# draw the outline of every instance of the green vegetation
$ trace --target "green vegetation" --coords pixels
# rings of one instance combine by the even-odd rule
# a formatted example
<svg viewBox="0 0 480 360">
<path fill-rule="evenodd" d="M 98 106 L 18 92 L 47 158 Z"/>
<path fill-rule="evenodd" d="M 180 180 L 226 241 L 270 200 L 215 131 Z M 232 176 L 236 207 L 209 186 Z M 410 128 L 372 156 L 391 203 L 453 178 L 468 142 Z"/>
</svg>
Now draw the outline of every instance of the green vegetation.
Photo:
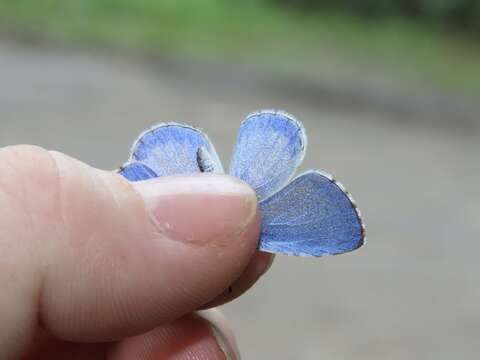
<svg viewBox="0 0 480 360">
<path fill-rule="evenodd" d="M 426 21 L 454 25 L 467 32 L 480 33 L 480 2 L 477 0 L 271 0 L 278 3 L 306 9 L 333 8 L 348 10 L 364 15 L 371 16 L 388 16 L 397 15 L 413 17 Z"/>
<path fill-rule="evenodd" d="M 0 29 L 33 32 L 49 38 L 145 52 L 167 54 L 174 57 L 195 57 L 202 60 L 239 63 L 264 68 L 274 72 L 297 73 L 313 77 L 333 74 L 356 73 L 372 73 L 406 82 L 410 85 L 438 87 L 455 92 L 476 96 L 480 93 L 480 46 L 472 39 L 434 25 L 422 25 L 403 18 L 385 17 L 370 19 L 338 11 L 295 11 L 290 8 L 274 5 L 271 1 L 249 0 L 106 0 L 0 0 Z"/>
</svg>

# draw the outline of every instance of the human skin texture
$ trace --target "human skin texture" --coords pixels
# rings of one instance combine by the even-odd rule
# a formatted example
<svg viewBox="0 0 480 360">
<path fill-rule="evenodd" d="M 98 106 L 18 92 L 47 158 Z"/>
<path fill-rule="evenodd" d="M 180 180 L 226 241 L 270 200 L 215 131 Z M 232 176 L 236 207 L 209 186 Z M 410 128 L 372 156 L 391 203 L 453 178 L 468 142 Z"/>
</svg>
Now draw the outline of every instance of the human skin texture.
<svg viewBox="0 0 480 360">
<path fill-rule="evenodd" d="M 114 172 L 99 170 L 62 154 L 30 146 L 14 146 L 0 149 L 0 286 L 0 359 L 184 359 L 234 359 L 239 357 L 233 334 L 218 311 L 212 307 L 230 301 L 250 288 L 270 266 L 274 256 L 257 252 L 260 219 L 255 193 L 247 184 L 228 176 L 204 174 L 181 177 L 168 177 L 132 184 Z"/>
</svg>

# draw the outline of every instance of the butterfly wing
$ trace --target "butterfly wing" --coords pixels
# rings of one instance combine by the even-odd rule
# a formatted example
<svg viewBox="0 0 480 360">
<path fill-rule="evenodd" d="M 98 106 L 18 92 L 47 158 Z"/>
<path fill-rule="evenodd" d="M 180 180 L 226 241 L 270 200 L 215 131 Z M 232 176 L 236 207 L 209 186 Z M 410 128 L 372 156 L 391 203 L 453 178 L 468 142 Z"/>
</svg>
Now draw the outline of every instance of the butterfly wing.
<svg viewBox="0 0 480 360">
<path fill-rule="evenodd" d="M 151 169 L 147 166 L 143 164 L 138 162 L 134 162 L 124 166 L 119 170 L 119 174 L 123 176 L 128 180 L 133 182 L 145 180 L 157 177 L 159 176 Z"/>
<path fill-rule="evenodd" d="M 137 139 L 132 148 L 130 162 L 143 164 L 155 173 L 157 177 L 171 175 L 191 173 L 204 171 L 215 172 L 224 172 L 221 163 L 213 145 L 208 138 L 201 130 L 185 125 L 173 123 L 160 124 L 145 132 Z"/>
<path fill-rule="evenodd" d="M 350 195 L 344 190 L 343 186 L 335 181 L 330 175 L 315 170 L 301 175 L 280 191 L 260 203 L 262 218 L 262 229 L 259 249 L 263 251 L 282 254 L 302 256 L 322 256 L 340 254 L 354 250 L 362 246 L 364 242 L 364 229 L 359 212 Z"/>
<path fill-rule="evenodd" d="M 302 125 L 290 115 L 280 111 L 266 110 L 249 115 L 244 121 L 241 126 L 232 158 L 230 169 L 230 174 L 243 180 L 252 186 L 261 200 L 266 198 L 284 186 L 292 176 L 304 157 L 306 145 L 306 136 Z"/>
</svg>

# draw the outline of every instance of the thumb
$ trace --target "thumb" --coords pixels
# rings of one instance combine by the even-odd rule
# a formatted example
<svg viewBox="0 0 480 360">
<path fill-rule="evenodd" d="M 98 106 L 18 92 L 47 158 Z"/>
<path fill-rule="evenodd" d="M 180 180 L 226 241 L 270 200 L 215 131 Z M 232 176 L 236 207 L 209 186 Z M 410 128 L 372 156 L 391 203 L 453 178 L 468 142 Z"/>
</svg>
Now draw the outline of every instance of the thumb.
<svg viewBox="0 0 480 360">
<path fill-rule="evenodd" d="M 140 333 L 192 311 L 217 296 L 242 273 L 254 252 L 258 241 L 259 219 L 255 194 L 247 185 L 230 177 L 222 175 L 196 175 L 181 177 L 169 177 L 133 184 L 126 181 L 119 175 L 95 169 L 61 154 L 29 147 L 16 147 L 0 151 L 0 164 L 5 170 L 0 175 L 0 189 L 10 196 L 0 197 L 1 233 L 8 236 L 0 236 L 0 252 L 7 251 L 17 260 L 13 269 L 17 278 L 28 279 L 15 285 L 18 291 L 4 292 L 12 296 L 32 298 L 31 302 L 21 299 L 6 300 L 6 304 L 27 304 L 31 309 L 22 313 L 32 313 L 32 319 L 22 319 L 35 323 L 38 315 L 43 326 L 56 337 L 74 341 L 106 341 Z M 19 198 L 26 203 L 17 207 Z M 9 242 L 17 242 L 20 246 L 10 246 Z M 0 312 L 5 311 L 0 299 Z"/>
</svg>

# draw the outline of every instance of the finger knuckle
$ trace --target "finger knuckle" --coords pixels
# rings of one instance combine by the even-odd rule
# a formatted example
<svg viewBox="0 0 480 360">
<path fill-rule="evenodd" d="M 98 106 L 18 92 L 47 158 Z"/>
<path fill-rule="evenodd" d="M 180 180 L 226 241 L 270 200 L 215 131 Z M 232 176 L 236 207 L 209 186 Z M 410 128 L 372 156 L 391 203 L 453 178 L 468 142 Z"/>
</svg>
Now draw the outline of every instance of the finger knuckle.
<svg viewBox="0 0 480 360">
<path fill-rule="evenodd" d="M 0 150 L 0 163 L 5 171 L 2 171 L 2 183 L 13 189 L 25 190 L 25 187 L 32 188 L 32 190 L 39 190 L 48 191 L 55 184 L 58 173 L 57 169 L 56 162 L 50 153 L 46 150 L 40 147 L 27 145 L 21 145 L 4 148 Z"/>
<path fill-rule="evenodd" d="M 36 216 L 45 216 L 54 221 L 53 215 L 58 205 L 59 181 L 59 173 L 57 163 L 52 155 L 46 150 L 40 147 L 27 145 L 13 146 L 0 149 L 0 166 L 2 170 L 0 173 L 0 190 L 1 198 L 6 204 L 8 208 L 13 208 L 12 204 L 14 204 L 16 209 L 20 211 L 31 219 Z"/>
</svg>

